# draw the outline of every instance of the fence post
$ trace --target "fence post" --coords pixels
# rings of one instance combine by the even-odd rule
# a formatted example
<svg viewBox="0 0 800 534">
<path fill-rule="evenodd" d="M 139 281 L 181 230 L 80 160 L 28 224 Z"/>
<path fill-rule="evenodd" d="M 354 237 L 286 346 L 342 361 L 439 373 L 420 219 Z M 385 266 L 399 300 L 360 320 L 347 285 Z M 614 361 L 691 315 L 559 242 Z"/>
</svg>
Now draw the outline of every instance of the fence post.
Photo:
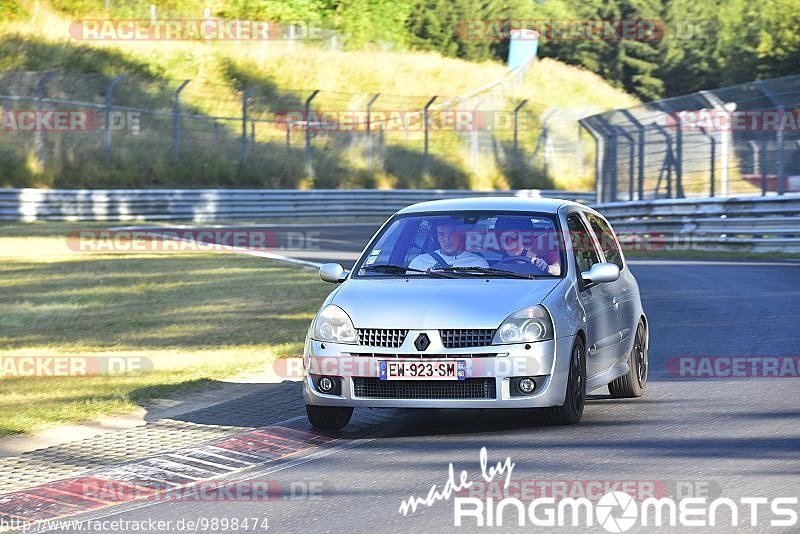
<svg viewBox="0 0 800 534">
<path fill-rule="evenodd" d="M 583 126 L 579 121 L 578 125 L 575 149 L 576 164 L 576 168 L 577 176 L 583 177 L 584 173 L 584 163 L 583 158 L 584 158 L 583 135 Z"/>
<path fill-rule="evenodd" d="M 184 80 L 180 85 L 175 92 L 173 107 L 173 121 L 172 144 L 172 158 L 175 163 L 179 160 L 180 150 L 180 128 L 181 124 L 180 119 L 180 95 L 182 91 L 191 80 Z"/>
<path fill-rule="evenodd" d="M 473 173 L 477 173 L 478 171 L 479 138 L 479 132 L 477 128 L 473 127 L 470 132 L 470 153 L 471 169 Z M 476 116 L 478 108 L 483 104 L 487 97 L 485 97 L 477 101 L 473 109 L 473 116 Z"/>
<path fill-rule="evenodd" d="M 783 195 L 785 191 L 787 177 L 785 171 L 784 128 L 778 127 L 776 130 L 776 142 L 778 146 L 776 182 L 776 190 L 778 195 Z M 764 93 L 775 107 L 778 114 L 778 123 L 781 124 L 786 109 L 783 102 L 768 85 L 765 81 L 761 80 L 756 82 L 757 87 Z"/>
<path fill-rule="evenodd" d="M 699 130 L 710 142 L 710 190 L 710 197 L 715 197 L 715 180 L 716 158 L 716 140 L 712 134 L 709 134 L 705 127 L 699 126 Z"/>
<path fill-rule="evenodd" d="M 633 137 L 623 128 L 617 125 L 616 129 L 617 135 L 621 135 L 627 140 L 629 153 L 628 178 L 628 201 L 634 201 L 634 176 L 635 146 Z"/>
<path fill-rule="evenodd" d="M 618 199 L 618 140 L 618 136 L 614 134 L 612 129 L 612 134 L 609 138 L 609 145 L 610 155 L 608 159 L 611 164 L 609 168 L 610 201 L 615 203 Z"/>
<path fill-rule="evenodd" d="M 531 165 L 535 165 L 540 152 L 546 144 L 549 133 L 546 123 L 542 127 L 541 132 L 538 138 L 531 157 L 530 162 Z M 542 156 L 543 165 L 546 171 L 547 162 L 546 161 L 546 155 Z"/>
<path fill-rule="evenodd" d="M 595 141 L 595 156 L 594 160 L 595 172 L 595 203 L 602 203 L 603 199 L 603 173 L 605 165 L 605 160 L 604 153 L 606 149 L 605 144 L 605 136 L 598 125 L 594 124 L 593 117 L 578 118 L 579 125 L 586 129 Z"/>
<path fill-rule="evenodd" d="M 672 198 L 672 170 L 675 166 L 675 160 L 672 148 L 672 136 L 667 132 L 665 127 L 655 122 L 647 124 L 651 126 L 662 135 L 665 141 L 665 158 L 660 169 L 655 191 L 655 197 L 657 198 L 660 188 L 663 175 L 666 171 L 667 176 L 666 185 L 667 198 Z"/>
<path fill-rule="evenodd" d="M 716 166 L 716 140 L 712 134 L 711 139 L 711 159 L 710 182 L 710 196 L 713 197 L 715 196 L 715 190 L 716 172 L 715 174 Z"/>
<path fill-rule="evenodd" d="M 430 107 L 438 97 L 434 95 L 426 104 L 423 111 L 424 133 L 424 145 L 423 168 L 423 176 L 429 176 L 429 123 L 428 116 Z"/>
<path fill-rule="evenodd" d="M 767 171 L 766 154 L 767 148 L 766 143 L 767 143 L 766 139 L 762 137 L 759 142 L 759 152 L 760 174 L 761 180 L 762 196 L 765 196 L 767 191 Z"/>
<path fill-rule="evenodd" d="M 720 159 L 721 165 L 721 195 L 727 197 L 729 193 L 730 172 L 729 171 L 729 154 L 732 133 L 723 131 L 721 134 Z M 727 107 L 716 95 L 708 91 L 700 91 L 698 94 L 702 96 L 711 106 L 715 110 L 727 114 L 726 119 L 731 122 L 733 111 Z"/>
<path fill-rule="evenodd" d="M 43 167 L 46 163 L 44 131 L 40 128 L 37 128 L 35 140 L 35 151 L 39 165 Z M 37 84 L 37 113 L 41 115 L 43 108 L 43 102 L 45 89 L 45 85 L 56 73 L 52 71 L 48 71 Z"/>
<path fill-rule="evenodd" d="M 371 109 L 373 105 L 380 95 L 380 93 L 376 93 L 369 101 L 366 107 L 366 131 L 367 153 L 367 161 L 370 168 L 374 167 L 373 166 L 373 152 L 372 148 L 371 127 Z"/>
<path fill-rule="evenodd" d="M 383 161 L 384 153 L 384 147 L 385 145 L 384 140 L 384 136 L 385 124 L 382 123 L 379 128 L 378 139 L 378 151 L 381 163 L 381 167 L 383 167 L 384 159 Z"/>
<path fill-rule="evenodd" d="M 677 198 L 684 198 L 684 194 L 682 182 L 683 144 L 683 113 L 678 113 L 678 126 L 675 139 L 676 149 L 675 148 L 676 155 L 674 167 L 675 167 L 676 183 L 675 193 Z"/>
<path fill-rule="evenodd" d="M 527 99 L 523 99 L 514 109 L 513 122 L 513 151 L 514 155 L 515 167 L 518 160 L 518 115 L 521 108 L 525 106 L 528 101 Z"/>
<path fill-rule="evenodd" d="M 240 153 L 240 163 L 244 163 L 246 160 L 248 152 L 248 138 L 247 134 L 248 112 L 248 101 L 251 96 L 253 91 L 252 88 L 248 88 L 243 91 L 242 102 L 242 117 L 241 130 Z"/>
<path fill-rule="evenodd" d="M 595 121 L 599 131 L 603 138 L 603 156 L 601 186 L 600 193 L 601 193 L 600 202 L 606 202 L 610 201 L 613 202 L 617 200 L 617 177 L 618 173 L 617 168 L 618 164 L 617 157 L 617 139 L 618 135 L 614 128 L 607 119 L 601 116 L 597 116 Z"/>
<path fill-rule="evenodd" d="M 784 135 L 784 127 L 778 127 L 776 133 L 776 142 L 778 146 L 777 164 L 776 189 L 778 195 L 783 195 L 787 185 L 787 176 L 785 170 L 785 158 Z M 782 104 L 778 107 L 779 121 L 781 121 L 785 112 L 785 108 Z"/>
<path fill-rule="evenodd" d="M 305 161 L 306 178 L 313 179 L 314 175 L 312 156 L 311 133 L 309 117 L 310 115 L 311 103 L 320 91 L 321 90 L 315 89 L 305 101 L 305 155 L 304 153 Z"/>
<path fill-rule="evenodd" d="M 106 162 L 110 160 L 111 142 L 112 138 L 111 131 L 111 113 L 113 105 L 113 92 L 115 87 L 121 82 L 125 75 L 126 74 L 120 74 L 112 80 L 106 90 L 106 99 L 105 108 L 106 112 L 105 119 L 105 128 L 103 140 L 103 151 L 104 159 Z"/>
<path fill-rule="evenodd" d="M 636 127 L 638 134 L 637 144 L 638 148 L 637 174 L 638 186 L 638 199 L 643 201 L 644 191 L 644 175 L 645 153 L 645 141 L 646 129 L 642 123 L 627 109 L 621 109 L 620 112 L 628 121 Z"/>
</svg>

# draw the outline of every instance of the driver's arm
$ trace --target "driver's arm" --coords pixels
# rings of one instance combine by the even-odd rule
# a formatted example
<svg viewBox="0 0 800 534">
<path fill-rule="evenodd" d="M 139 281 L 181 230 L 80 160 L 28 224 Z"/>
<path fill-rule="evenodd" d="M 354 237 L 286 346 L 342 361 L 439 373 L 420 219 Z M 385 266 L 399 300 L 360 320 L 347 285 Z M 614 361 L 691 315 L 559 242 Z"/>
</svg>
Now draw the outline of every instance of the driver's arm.
<svg viewBox="0 0 800 534">
<path fill-rule="evenodd" d="M 428 253 L 424 253 L 417 256 L 409 263 L 408 268 L 414 269 L 427 270 L 433 267 L 436 263 L 434 259 Z"/>
</svg>

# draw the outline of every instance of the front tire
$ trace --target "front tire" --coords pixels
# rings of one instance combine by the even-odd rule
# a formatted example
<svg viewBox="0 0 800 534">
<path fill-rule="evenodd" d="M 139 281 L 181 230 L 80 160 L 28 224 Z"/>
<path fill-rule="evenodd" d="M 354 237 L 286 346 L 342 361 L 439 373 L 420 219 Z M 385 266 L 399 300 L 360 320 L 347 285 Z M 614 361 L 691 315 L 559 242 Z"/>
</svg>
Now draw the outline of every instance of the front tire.
<svg viewBox="0 0 800 534">
<path fill-rule="evenodd" d="M 306 410 L 309 421 L 314 427 L 321 430 L 330 431 L 340 430 L 348 424 L 352 416 L 353 411 L 353 407 L 318 406 L 306 404 Z"/>
<path fill-rule="evenodd" d="M 620 377 L 611 382 L 608 386 L 610 394 L 614 398 L 630 398 L 641 397 L 644 392 L 647 380 L 648 370 L 648 347 L 646 331 L 644 324 L 640 319 L 637 329 L 633 347 L 629 356 L 629 370 L 627 374 Z"/>
<path fill-rule="evenodd" d="M 586 395 L 586 355 L 584 342 L 580 337 L 576 336 L 572 349 L 570 359 L 570 368 L 564 403 L 560 406 L 545 408 L 543 413 L 546 423 L 552 425 L 567 425 L 579 423 L 584 410 Z"/>
</svg>

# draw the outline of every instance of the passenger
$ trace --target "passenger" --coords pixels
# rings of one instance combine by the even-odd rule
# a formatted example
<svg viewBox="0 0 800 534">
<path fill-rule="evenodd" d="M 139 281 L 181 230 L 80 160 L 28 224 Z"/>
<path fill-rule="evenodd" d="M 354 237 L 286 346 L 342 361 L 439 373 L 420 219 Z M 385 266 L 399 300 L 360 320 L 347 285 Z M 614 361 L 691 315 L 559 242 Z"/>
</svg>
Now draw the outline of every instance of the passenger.
<svg viewBox="0 0 800 534">
<path fill-rule="evenodd" d="M 559 276 L 561 271 L 560 266 L 560 256 L 557 251 L 547 250 L 549 244 L 541 243 L 544 239 L 549 238 L 555 242 L 556 237 L 554 229 L 550 232 L 541 232 L 534 240 L 534 228 L 529 218 L 521 217 L 503 217 L 498 219 L 494 228 L 498 235 L 499 246 L 508 255 L 494 264 L 492 268 L 528 275 L 548 275 Z"/>
<path fill-rule="evenodd" d="M 443 222 L 435 225 L 436 238 L 440 248 L 433 252 L 420 254 L 412 260 L 408 267 L 412 269 L 429 270 L 436 268 L 457 267 L 488 267 L 487 261 L 479 255 L 464 250 L 463 238 L 458 231 L 457 225 L 453 222 Z"/>
</svg>

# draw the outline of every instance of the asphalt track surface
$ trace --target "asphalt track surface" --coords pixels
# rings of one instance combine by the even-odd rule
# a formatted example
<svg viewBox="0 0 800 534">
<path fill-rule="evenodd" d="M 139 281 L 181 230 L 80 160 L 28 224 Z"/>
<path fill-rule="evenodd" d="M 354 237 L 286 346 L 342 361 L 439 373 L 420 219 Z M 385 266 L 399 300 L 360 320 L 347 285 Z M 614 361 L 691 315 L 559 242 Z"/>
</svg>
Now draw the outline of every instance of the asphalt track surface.
<svg viewBox="0 0 800 534">
<path fill-rule="evenodd" d="M 490 466 L 509 457 L 514 463 L 512 484 L 528 483 L 540 488 L 567 488 L 571 495 L 602 486 L 645 496 L 655 487 L 655 496 L 726 498 L 761 497 L 800 497 L 800 377 L 680 378 L 666 368 L 677 357 L 792 357 L 800 354 L 800 264 L 789 262 L 749 262 L 631 261 L 631 267 L 640 284 L 644 307 L 650 322 L 650 380 L 644 398 L 612 400 L 605 389 L 592 393 L 580 424 L 567 427 L 543 427 L 528 411 L 464 411 L 358 410 L 335 446 L 323 448 L 308 456 L 238 474 L 236 480 L 271 480 L 285 489 L 294 485 L 297 495 L 281 495 L 267 502 L 178 502 L 123 505 L 78 517 L 125 521 L 172 520 L 170 529 L 149 531 L 187 532 L 177 527 L 179 520 L 268 517 L 269 532 L 345 532 L 349 533 L 486 531 L 469 518 L 461 528 L 455 527 L 453 498 L 422 507 L 404 517 L 399 511 L 401 502 L 411 496 L 425 497 L 432 485 L 444 486 L 451 461 L 457 475 L 465 469 L 476 490 L 481 479 L 479 452 L 485 446 Z M 266 424 L 304 415 L 300 383 L 285 382 L 190 417 L 195 422 L 206 424 Z M 338 260 L 348 265 L 374 229 L 374 225 L 304 227 L 318 233 L 318 249 L 285 253 L 312 261 Z M 638 523 L 627 532 L 800 532 L 800 523 L 790 527 L 768 527 L 769 508 L 761 508 L 757 527 L 749 526 L 749 510 L 742 505 L 739 529 L 730 528 L 731 515 L 722 510 L 718 527 L 642 527 Z M 532 532 L 609 532 L 594 520 L 593 526 L 549 528 L 515 524 L 516 514 L 507 512 L 506 526 L 490 529 Z M 291 406 L 273 414 L 268 399 L 277 392 Z M 223 528 L 207 526 L 202 532 L 223 532 Z M 307 491 L 314 493 L 312 499 L 301 496 Z M 264 532 L 250 528 L 235 532 Z"/>
</svg>

